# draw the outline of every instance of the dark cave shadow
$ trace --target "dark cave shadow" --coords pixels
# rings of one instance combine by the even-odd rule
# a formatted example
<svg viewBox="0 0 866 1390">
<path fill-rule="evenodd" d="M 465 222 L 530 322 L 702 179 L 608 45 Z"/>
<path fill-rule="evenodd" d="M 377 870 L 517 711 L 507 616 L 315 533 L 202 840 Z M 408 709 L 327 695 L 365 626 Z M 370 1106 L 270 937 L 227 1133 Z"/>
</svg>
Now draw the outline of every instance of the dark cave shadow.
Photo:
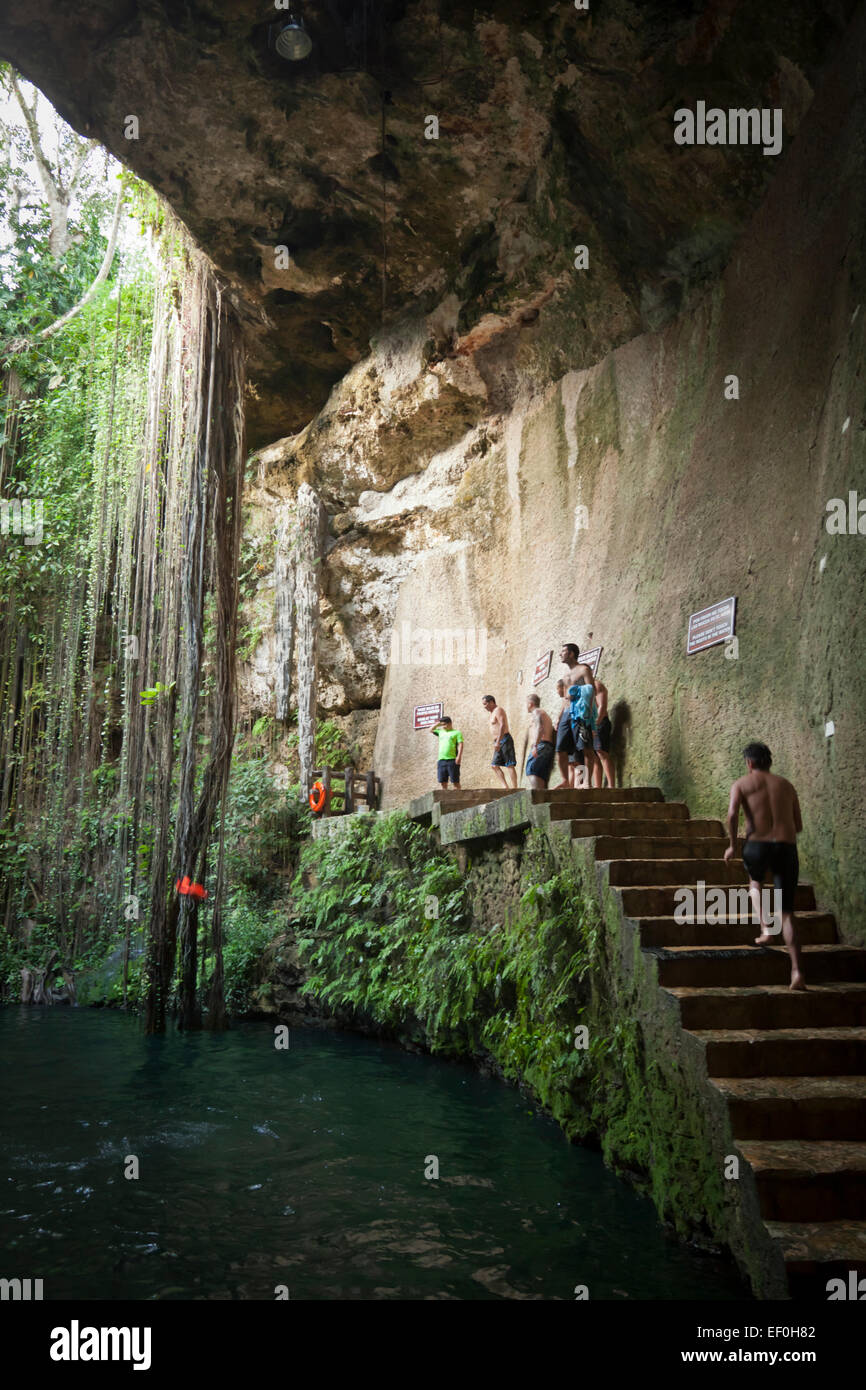
<svg viewBox="0 0 866 1390">
<path fill-rule="evenodd" d="M 624 783 L 624 776 L 632 735 L 632 711 L 626 700 L 618 700 L 611 709 L 611 754 L 614 765 L 617 786 L 622 787 Z"/>
</svg>

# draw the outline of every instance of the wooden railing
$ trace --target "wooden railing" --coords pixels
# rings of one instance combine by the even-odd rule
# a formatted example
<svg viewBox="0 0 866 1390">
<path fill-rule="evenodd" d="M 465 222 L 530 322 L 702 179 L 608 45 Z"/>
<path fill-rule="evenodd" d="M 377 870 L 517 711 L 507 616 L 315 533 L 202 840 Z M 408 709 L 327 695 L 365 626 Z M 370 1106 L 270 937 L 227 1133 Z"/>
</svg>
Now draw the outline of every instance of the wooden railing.
<svg viewBox="0 0 866 1390">
<path fill-rule="evenodd" d="M 359 772 L 352 765 L 341 769 L 326 767 L 313 770 L 313 780 L 321 782 L 326 791 L 325 807 L 322 812 L 322 816 L 353 814 L 360 803 L 366 804 L 371 811 L 376 809 L 381 791 L 381 779 L 377 777 L 373 771 Z M 336 811 L 332 810 L 332 799 L 334 794 L 342 797 L 343 803 L 342 809 Z M 334 779 L 343 782 L 343 788 L 334 788 L 333 783 Z"/>
</svg>

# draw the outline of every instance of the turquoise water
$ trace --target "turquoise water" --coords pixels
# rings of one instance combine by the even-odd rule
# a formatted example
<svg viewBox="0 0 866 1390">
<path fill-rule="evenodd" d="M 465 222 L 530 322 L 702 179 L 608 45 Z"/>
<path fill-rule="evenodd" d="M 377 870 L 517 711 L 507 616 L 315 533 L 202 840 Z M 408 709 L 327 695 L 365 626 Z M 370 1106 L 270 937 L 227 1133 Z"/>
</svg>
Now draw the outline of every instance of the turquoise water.
<svg viewBox="0 0 866 1390">
<path fill-rule="evenodd" d="M 243 1024 L 222 1035 L 143 1036 L 137 1021 L 113 1011 L 0 1007 L 0 1043 L 3 1059 L 3 1120 L 0 1147 L 0 1231 L 4 1277 L 43 1278 L 45 1299 L 274 1299 L 276 1286 L 286 1286 L 290 1299 L 573 1299 L 575 1286 L 586 1285 L 590 1299 L 734 1299 L 748 1296 L 729 1265 L 684 1248 L 664 1234 L 649 1203 L 606 1170 L 597 1154 L 568 1144 L 554 1123 L 537 1114 L 516 1091 L 475 1071 L 348 1034 L 292 1029 L 288 1051 L 276 1051 L 272 1026 Z M 123 1177 L 130 1155 L 138 1159 L 138 1180 Z M 439 1180 L 424 1177 L 432 1156 L 439 1160 Z"/>
</svg>

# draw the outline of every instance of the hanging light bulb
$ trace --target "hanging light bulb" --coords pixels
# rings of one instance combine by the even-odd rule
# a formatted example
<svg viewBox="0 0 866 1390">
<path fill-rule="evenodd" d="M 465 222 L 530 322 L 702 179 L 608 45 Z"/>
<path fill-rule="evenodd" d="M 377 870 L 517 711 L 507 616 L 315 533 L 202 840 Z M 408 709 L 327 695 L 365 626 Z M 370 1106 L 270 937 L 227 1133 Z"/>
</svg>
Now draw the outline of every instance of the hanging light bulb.
<svg viewBox="0 0 866 1390">
<path fill-rule="evenodd" d="M 292 61 L 298 61 L 307 57 L 312 50 L 312 41 L 300 16 L 289 13 L 287 20 L 278 29 L 275 44 L 276 51 L 285 59 Z"/>
</svg>

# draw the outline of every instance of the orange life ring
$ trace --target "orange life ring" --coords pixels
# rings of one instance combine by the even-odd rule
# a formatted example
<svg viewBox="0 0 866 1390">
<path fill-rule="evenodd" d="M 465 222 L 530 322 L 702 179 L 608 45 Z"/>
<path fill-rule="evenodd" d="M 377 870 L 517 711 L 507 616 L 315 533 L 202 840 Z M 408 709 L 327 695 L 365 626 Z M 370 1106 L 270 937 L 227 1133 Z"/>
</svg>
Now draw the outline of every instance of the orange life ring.
<svg viewBox="0 0 866 1390">
<path fill-rule="evenodd" d="M 309 795 L 309 804 L 315 815 L 323 810 L 327 800 L 327 790 L 321 781 L 315 781 Z M 318 791 L 319 795 L 315 796 Z"/>
</svg>

